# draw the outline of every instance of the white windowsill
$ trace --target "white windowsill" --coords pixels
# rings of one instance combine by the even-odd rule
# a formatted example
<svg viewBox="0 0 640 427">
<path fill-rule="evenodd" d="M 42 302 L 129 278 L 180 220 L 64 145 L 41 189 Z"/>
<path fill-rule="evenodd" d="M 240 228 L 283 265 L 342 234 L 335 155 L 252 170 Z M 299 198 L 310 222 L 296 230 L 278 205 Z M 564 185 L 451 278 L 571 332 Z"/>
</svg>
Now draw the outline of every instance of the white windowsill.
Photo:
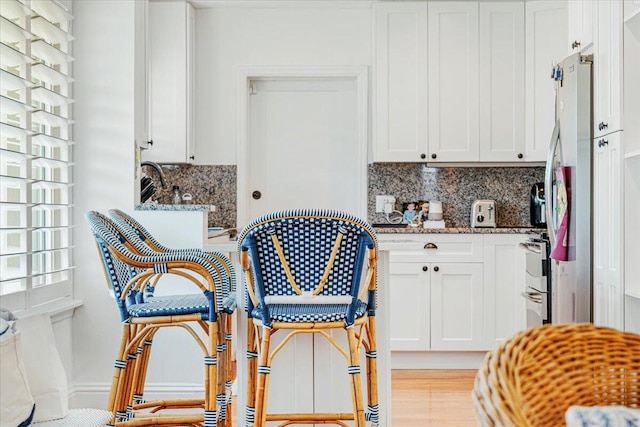
<svg viewBox="0 0 640 427">
<path fill-rule="evenodd" d="M 65 298 L 57 300 L 42 305 L 18 312 L 14 312 L 14 315 L 18 318 L 24 318 L 38 314 L 48 314 L 51 318 L 51 322 L 54 323 L 63 320 L 72 316 L 74 312 L 75 308 L 79 307 L 83 305 L 83 301 L 81 300 L 69 298 Z"/>
</svg>

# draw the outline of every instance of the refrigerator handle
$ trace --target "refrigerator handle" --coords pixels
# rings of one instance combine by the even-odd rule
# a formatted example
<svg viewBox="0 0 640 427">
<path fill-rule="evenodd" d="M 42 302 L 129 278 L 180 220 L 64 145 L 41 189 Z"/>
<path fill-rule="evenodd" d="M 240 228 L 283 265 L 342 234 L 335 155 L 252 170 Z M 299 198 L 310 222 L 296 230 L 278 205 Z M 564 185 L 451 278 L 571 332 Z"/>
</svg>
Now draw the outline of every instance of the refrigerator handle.
<svg viewBox="0 0 640 427">
<path fill-rule="evenodd" d="M 560 122 L 556 121 L 552 134 L 545 170 L 545 206 L 547 221 L 547 227 L 551 249 L 555 247 L 556 234 L 558 230 L 555 223 L 555 218 L 553 215 L 553 210 L 555 206 L 554 196 L 553 185 L 554 162 L 560 139 Z"/>
</svg>

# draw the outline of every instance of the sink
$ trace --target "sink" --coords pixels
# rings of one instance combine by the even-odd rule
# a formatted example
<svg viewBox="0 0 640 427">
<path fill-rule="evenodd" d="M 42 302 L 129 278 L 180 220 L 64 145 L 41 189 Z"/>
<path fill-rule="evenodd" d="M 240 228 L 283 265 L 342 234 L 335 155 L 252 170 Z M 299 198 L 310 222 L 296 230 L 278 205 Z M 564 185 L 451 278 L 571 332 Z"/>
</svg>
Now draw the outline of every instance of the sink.
<svg viewBox="0 0 640 427">
<path fill-rule="evenodd" d="M 408 224 L 398 223 L 374 223 L 371 225 L 375 228 L 406 228 Z"/>
</svg>

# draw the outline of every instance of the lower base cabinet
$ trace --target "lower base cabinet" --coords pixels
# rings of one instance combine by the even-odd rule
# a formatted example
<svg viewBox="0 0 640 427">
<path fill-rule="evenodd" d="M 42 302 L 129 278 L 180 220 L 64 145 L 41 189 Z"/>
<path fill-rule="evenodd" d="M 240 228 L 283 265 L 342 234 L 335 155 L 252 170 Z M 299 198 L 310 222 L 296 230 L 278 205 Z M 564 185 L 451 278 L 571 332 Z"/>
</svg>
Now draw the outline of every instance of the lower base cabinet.
<svg viewBox="0 0 640 427">
<path fill-rule="evenodd" d="M 520 294 L 525 290 L 525 264 L 524 251 L 517 246 L 527 238 L 522 234 L 449 235 L 445 236 L 419 235 L 419 246 L 424 242 L 425 250 L 421 252 L 415 250 L 416 236 L 407 246 L 408 250 L 403 250 L 401 245 L 390 252 L 389 278 L 390 296 L 390 343 L 392 351 L 487 351 L 526 326 L 525 300 Z M 457 255 L 451 248 L 461 248 Z M 445 247 L 448 252 L 437 252 Z M 445 239 L 444 245 L 437 241 Z M 425 262 L 418 262 L 422 256 Z"/>
</svg>

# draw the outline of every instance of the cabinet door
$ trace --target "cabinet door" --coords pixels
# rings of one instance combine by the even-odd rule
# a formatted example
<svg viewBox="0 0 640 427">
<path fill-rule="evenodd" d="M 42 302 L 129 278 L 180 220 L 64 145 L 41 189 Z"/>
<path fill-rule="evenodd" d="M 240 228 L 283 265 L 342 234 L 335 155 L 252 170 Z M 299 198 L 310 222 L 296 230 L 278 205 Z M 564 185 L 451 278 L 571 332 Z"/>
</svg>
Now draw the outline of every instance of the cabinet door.
<svg viewBox="0 0 640 427">
<path fill-rule="evenodd" d="M 619 1 L 599 0 L 597 4 L 598 11 L 597 18 L 597 30 L 595 35 L 593 68 L 594 76 L 594 136 L 596 137 L 616 131 L 621 130 L 621 110 L 622 98 L 621 93 L 622 71 L 622 5 Z"/>
<path fill-rule="evenodd" d="M 526 71 L 525 108 L 526 150 L 525 157 L 527 161 L 538 162 L 545 162 L 555 121 L 555 99 L 554 80 L 550 78 L 552 65 L 561 61 L 566 55 L 567 50 L 564 41 L 568 38 L 567 24 L 567 3 L 554 1 L 530 1 L 525 3 L 525 26 L 526 30 L 525 43 L 525 65 Z"/>
<path fill-rule="evenodd" d="M 390 308 L 390 347 L 392 351 L 422 351 L 429 350 L 430 344 L 430 325 L 429 321 L 430 305 L 429 282 L 430 265 L 426 263 L 411 263 L 391 262 L 389 266 Z"/>
<path fill-rule="evenodd" d="M 412 162 L 425 161 L 427 150 L 427 66 L 426 64 L 427 38 L 426 32 L 427 8 L 426 3 L 377 3 L 375 9 L 376 60 L 375 97 L 375 161 Z"/>
<path fill-rule="evenodd" d="M 620 131 L 595 140 L 594 153 L 594 260 L 594 324 L 623 329 L 623 312 L 624 290 L 621 278 L 622 208 L 621 198 L 622 194 L 622 156 L 620 144 Z"/>
<path fill-rule="evenodd" d="M 524 161 L 525 136 L 524 131 L 524 83 L 525 79 L 524 64 L 524 3 L 486 2 L 479 5 L 480 81 L 480 109 L 479 113 L 480 149 L 480 161 Z"/>
<path fill-rule="evenodd" d="M 483 267 L 482 263 L 433 263 L 431 267 L 431 350 L 486 350 L 486 346 L 483 332 L 484 324 L 484 308 Z"/>
<path fill-rule="evenodd" d="M 525 251 L 517 245 L 527 239 L 524 235 L 512 234 L 485 234 L 484 288 L 485 328 L 486 348 L 489 349 L 502 342 L 517 332 L 526 329 L 526 302 L 520 293 L 525 291 L 526 272 L 525 257 Z"/>
<path fill-rule="evenodd" d="M 596 1 L 592 0 L 568 0 L 569 14 L 569 48 L 567 52 L 569 54 L 584 50 L 593 44 L 594 24 Z"/>
<path fill-rule="evenodd" d="M 429 81 L 428 85 L 429 127 L 429 161 L 437 162 L 479 161 L 479 85 L 478 62 L 478 2 L 428 2 L 428 69 Z"/>
<path fill-rule="evenodd" d="M 173 1 L 171 2 L 150 2 L 149 7 L 149 34 L 150 116 L 151 138 L 153 143 L 150 149 L 144 152 L 143 159 L 159 162 L 192 162 L 190 147 L 191 142 L 190 133 L 193 128 L 189 121 L 192 116 L 190 87 L 192 70 L 190 66 L 192 34 L 192 7 L 183 1 Z"/>
<path fill-rule="evenodd" d="M 135 80 L 134 87 L 134 127 L 135 131 L 134 135 L 136 146 L 143 148 L 148 148 L 149 117 L 148 92 L 148 68 L 147 51 L 149 47 L 148 38 L 148 0 L 134 2 L 135 8 L 135 20 L 136 24 L 135 43 L 134 76 Z"/>
</svg>

